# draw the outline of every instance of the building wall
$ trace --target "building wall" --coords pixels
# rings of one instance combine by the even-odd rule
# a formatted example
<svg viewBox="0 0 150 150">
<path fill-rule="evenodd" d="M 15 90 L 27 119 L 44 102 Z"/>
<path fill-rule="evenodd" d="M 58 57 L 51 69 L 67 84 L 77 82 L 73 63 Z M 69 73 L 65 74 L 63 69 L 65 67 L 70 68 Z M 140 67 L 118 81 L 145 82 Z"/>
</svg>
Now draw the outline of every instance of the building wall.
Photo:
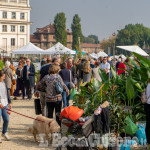
<svg viewBox="0 0 150 150">
<path fill-rule="evenodd" d="M 1 50 L 1 49 L 7 52 L 7 53 L 11 53 L 12 50 L 17 49 L 27 44 L 30 40 L 30 11 L 31 9 L 29 5 L 29 0 L 0 0 L 0 52 Z M 7 30 L 8 31 L 4 32 L 2 30 L 3 25 L 7 25 Z M 16 14 L 16 18 L 14 19 L 11 18 L 12 14 L 12 12 L 15 12 Z M 15 40 L 15 44 L 13 47 L 11 44 L 11 39 L 14 38 Z M 7 12 L 7 18 L 3 18 L 3 13 L 4 11 Z M 24 13 L 24 19 L 20 19 L 20 13 Z M 12 32 L 11 29 L 11 25 L 14 25 L 15 27 L 15 31 Z M 24 26 L 24 32 L 20 32 L 20 26 Z M 6 42 L 5 44 L 4 42 L 5 40 Z M 5 45 L 6 44 L 6 47 Z"/>
</svg>

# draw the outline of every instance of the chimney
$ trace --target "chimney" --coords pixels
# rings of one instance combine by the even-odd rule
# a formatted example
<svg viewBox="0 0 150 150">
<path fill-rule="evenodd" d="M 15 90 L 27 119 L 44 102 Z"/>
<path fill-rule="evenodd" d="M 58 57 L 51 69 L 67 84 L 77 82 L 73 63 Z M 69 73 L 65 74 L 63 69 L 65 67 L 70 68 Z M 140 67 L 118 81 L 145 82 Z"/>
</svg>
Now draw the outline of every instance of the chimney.
<svg viewBox="0 0 150 150">
<path fill-rule="evenodd" d="M 49 34 L 50 32 L 50 28 L 48 26 L 47 31 Z"/>
</svg>

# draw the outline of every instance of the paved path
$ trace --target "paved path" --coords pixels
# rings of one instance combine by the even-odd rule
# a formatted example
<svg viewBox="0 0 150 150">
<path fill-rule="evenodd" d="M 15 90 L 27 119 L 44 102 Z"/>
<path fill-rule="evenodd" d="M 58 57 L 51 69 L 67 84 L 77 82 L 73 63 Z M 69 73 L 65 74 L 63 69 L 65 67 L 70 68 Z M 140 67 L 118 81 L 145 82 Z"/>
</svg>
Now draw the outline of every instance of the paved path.
<svg viewBox="0 0 150 150">
<path fill-rule="evenodd" d="M 4 141 L 3 137 L 2 139 L 2 143 L 0 145 L 0 150 L 40 150 L 49 150 L 54 149 L 50 147 L 48 148 L 40 148 L 38 143 L 35 143 L 32 135 L 28 133 L 27 132 L 28 128 L 32 126 L 33 122 L 33 120 L 23 117 L 14 113 L 11 113 L 10 118 L 9 128 L 8 133 L 11 138 L 11 141 Z M 14 101 L 13 102 L 13 106 L 12 110 L 16 111 L 23 114 L 34 117 L 36 117 L 34 107 L 34 102 L 33 100 L 29 101 L 27 100 L 16 100 Z M 1 130 L 2 124 L 2 123 L 1 121 L 0 128 Z"/>
</svg>

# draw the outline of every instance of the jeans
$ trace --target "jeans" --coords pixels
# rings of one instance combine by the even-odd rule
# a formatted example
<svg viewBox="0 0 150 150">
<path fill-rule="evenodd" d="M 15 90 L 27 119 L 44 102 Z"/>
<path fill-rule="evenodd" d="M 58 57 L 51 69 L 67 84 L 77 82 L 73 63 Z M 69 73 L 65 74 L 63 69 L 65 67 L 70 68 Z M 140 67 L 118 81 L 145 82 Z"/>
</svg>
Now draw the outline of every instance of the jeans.
<svg viewBox="0 0 150 150">
<path fill-rule="evenodd" d="M 147 143 L 150 144 L 150 104 L 145 104 L 144 109 L 145 107 L 146 117 L 146 127 L 145 132 L 146 130 Z"/>
<path fill-rule="evenodd" d="M 63 91 L 62 95 L 63 101 L 63 108 L 70 106 L 69 105 L 70 94 L 68 97 L 66 91 Z M 68 88 L 70 91 L 70 82 L 65 82 L 65 84 Z"/>
<path fill-rule="evenodd" d="M 55 108 L 55 116 L 56 114 L 61 112 L 62 102 L 63 101 L 57 101 L 55 102 L 47 102 L 46 105 L 47 103 L 48 114 L 48 118 L 53 118 L 53 113 Z M 56 116 L 56 120 L 59 125 L 61 126 L 61 122 L 58 116 Z"/>
<path fill-rule="evenodd" d="M 27 79 L 25 84 L 26 86 L 26 95 L 28 99 L 31 99 L 32 97 L 32 89 L 30 83 L 29 79 L 28 81 Z"/>
<path fill-rule="evenodd" d="M 3 128 L 2 132 L 4 135 L 7 131 L 9 122 L 9 114 L 7 114 L 7 110 L 3 109 L 0 109 L 0 123 L 1 121 L 1 115 L 3 119 Z M 8 108 L 8 104 L 7 106 L 4 107 Z"/>
</svg>

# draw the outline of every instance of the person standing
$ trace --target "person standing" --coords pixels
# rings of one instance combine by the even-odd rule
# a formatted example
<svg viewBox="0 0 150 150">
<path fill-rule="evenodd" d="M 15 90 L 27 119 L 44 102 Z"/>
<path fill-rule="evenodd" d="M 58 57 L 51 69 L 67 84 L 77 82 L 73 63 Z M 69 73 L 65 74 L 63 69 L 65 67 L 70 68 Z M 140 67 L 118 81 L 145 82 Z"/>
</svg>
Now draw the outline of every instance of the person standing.
<svg viewBox="0 0 150 150">
<path fill-rule="evenodd" d="M 145 128 L 146 134 L 148 147 L 150 148 L 150 77 L 148 80 L 148 84 L 146 88 L 146 92 L 147 102 L 144 106 L 145 111 L 146 115 L 146 130 Z"/>
<path fill-rule="evenodd" d="M 19 95 L 20 89 L 22 93 L 22 97 L 24 100 L 25 94 L 25 90 L 23 80 L 23 64 L 20 62 L 19 61 L 18 67 L 16 71 L 17 78 L 17 82 L 16 89 L 13 95 L 15 96 L 14 99 L 15 101 Z"/>
<path fill-rule="evenodd" d="M 121 62 L 119 63 L 118 70 L 117 71 L 118 75 L 123 74 L 125 75 L 125 70 L 127 69 L 125 63 L 124 65 L 125 59 L 126 58 L 121 58 Z"/>
<path fill-rule="evenodd" d="M 48 75 L 49 71 L 48 73 L 51 63 L 51 59 L 49 56 L 47 59 L 47 64 L 41 67 L 40 74 L 39 75 L 36 83 L 35 94 L 36 97 L 39 97 L 38 85 L 41 80 L 47 75 Z M 46 115 L 47 113 L 46 108 L 46 104 L 45 97 L 46 91 L 40 91 L 40 100 L 42 112 L 43 117 L 44 116 L 48 116 Z"/>
<path fill-rule="evenodd" d="M 55 108 L 55 114 L 59 113 L 61 112 L 62 102 L 62 95 L 61 93 L 57 93 L 56 87 L 56 83 L 59 82 L 63 87 L 63 88 L 67 93 L 67 95 L 69 95 L 69 91 L 67 87 L 64 83 L 62 79 L 58 73 L 60 70 L 60 69 L 59 65 L 53 64 L 52 64 L 49 69 L 49 74 L 44 77 L 39 83 L 38 86 L 39 90 L 39 92 L 41 88 L 43 91 L 43 87 L 45 87 L 46 94 L 45 99 L 46 99 L 46 103 L 48 111 L 48 118 L 53 118 L 53 113 Z M 56 116 L 56 121 L 57 121 L 59 125 L 61 125 L 61 121 L 60 121 L 58 116 Z"/>
<path fill-rule="evenodd" d="M 100 69 L 104 71 L 105 71 L 105 72 L 108 76 L 110 72 L 110 65 L 107 61 L 107 58 L 105 56 L 103 59 L 103 63 L 100 64 Z"/>
<path fill-rule="evenodd" d="M 73 74 L 73 80 L 75 77 L 75 67 L 74 67 L 72 58 L 69 58 L 67 62 L 67 69 L 71 70 L 72 76 Z"/>
<path fill-rule="evenodd" d="M 30 59 L 27 59 L 26 63 L 28 64 L 25 66 L 24 65 L 23 72 L 23 80 L 25 85 L 26 91 L 26 95 L 28 100 L 30 100 L 32 97 L 32 92 L 35 86 L 35 68 L 33 64 L 32 65 Z"/>
<path fill-rule="evenodd" d="M 90 66 L 90 65 L 89 61 L 86 60 L 83 65 L 83 82 L 91 82 L 91 81 L 92 71 L 91 73 L 92 69 Z"/>
<path fill-rule="evenodd" d="M 5 76 L 5 82 L 7 86 L 9 93 L 10 95 L 10 90 L 12 85 L 13 77 L 12 69 L 10 67 L 11 63 L 8 61 L 6 61 L 5 66 L 5 68 L 3 69 Z"/>
<path fill-rule="evenodd" d="M 99 74 L 100 64 L 99 62 L 96 62 L 95 66 L 97 67 L 92 69 L 93 77 L 94 78 L 95 78 L 101 82 L 102 80 Z"/>
<path fill-rule="evenodd" d="M 11 109 L 12 108 L 10 96 L 7 86 L 8 85 L 4 82 L 5 76 L 4 71 L 0 70 L 0 121 L 2 116 L 3 120 L 3 123 L 2 136 L 3 137 L 8 141 L 10 140 L 10 138 L 7 133 L 8 126 L 9 122 L 9 114 L 8 114 L 6 109 L 4 109 L 4 107 L 7 108 Z M 0 144 L 2 142 L 1 138 L 0 140 Z"/>
</svg>

